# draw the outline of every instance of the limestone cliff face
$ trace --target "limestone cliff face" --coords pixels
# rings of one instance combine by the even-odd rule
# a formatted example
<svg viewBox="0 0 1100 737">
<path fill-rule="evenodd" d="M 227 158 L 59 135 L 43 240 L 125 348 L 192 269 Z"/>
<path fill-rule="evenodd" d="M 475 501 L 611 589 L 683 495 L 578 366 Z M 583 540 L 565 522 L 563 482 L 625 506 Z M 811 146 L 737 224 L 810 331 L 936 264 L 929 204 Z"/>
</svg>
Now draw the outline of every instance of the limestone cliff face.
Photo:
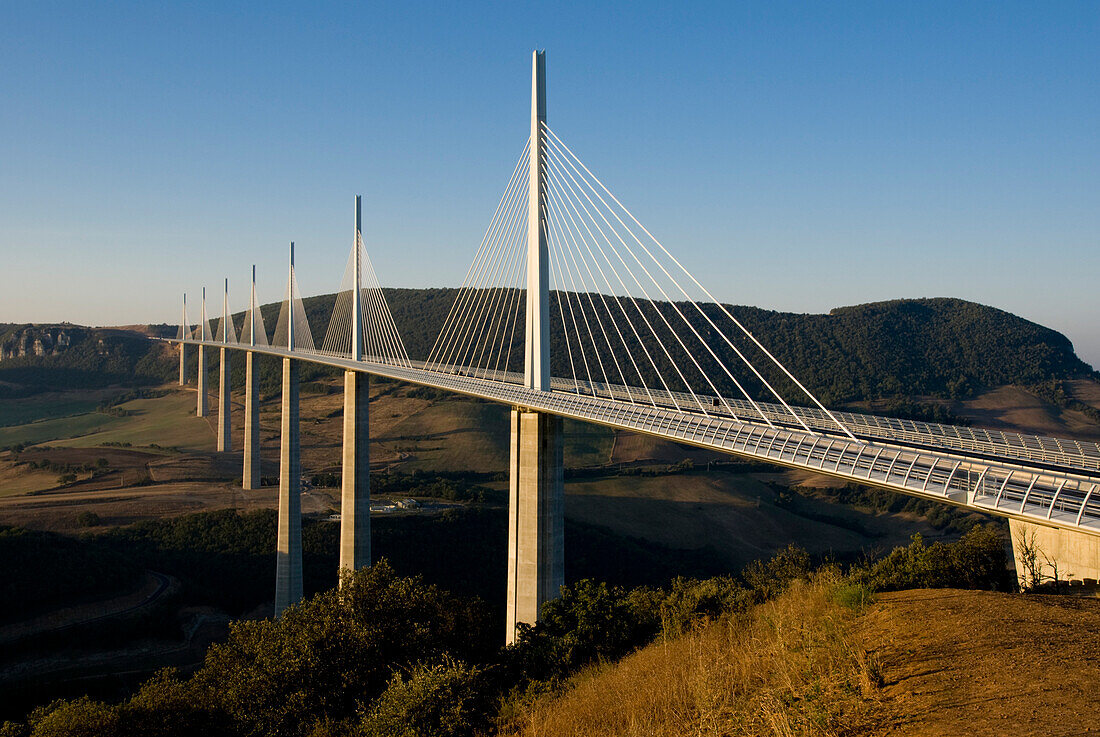
<svg viewBox="0 0 1100 737">
<path fill-rule="evenodd" d="M 50 325 L 33 325 L 16 330 L 0 341 L 0 361 L 4 360 L 29 356 L 44 357 L 60 355 L 73 345 L 75 334 L 82 333 L 81 329 L 72 326 Z"/>
</svg>

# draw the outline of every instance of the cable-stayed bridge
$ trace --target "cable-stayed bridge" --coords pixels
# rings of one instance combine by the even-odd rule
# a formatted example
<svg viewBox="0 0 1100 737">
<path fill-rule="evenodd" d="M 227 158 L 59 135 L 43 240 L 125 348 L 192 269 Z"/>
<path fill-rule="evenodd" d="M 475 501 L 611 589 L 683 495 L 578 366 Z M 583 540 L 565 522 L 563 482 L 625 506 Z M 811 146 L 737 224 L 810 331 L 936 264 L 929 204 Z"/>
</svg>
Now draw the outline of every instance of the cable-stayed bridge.
<svg viewBox="0 0 1100 737">
<path fill-rule="evenodd" d="M 1100 567 L 1100 446 L 1092 443 L 832 411 L 825 407 L 613 194 L 546 123 L 544 55 L 537 51 L 533 58 L 531 131 L 456 298 L 428 355 L 410 357 L 363 243 L 360 202 L 356 197 L 354 240 L 331 317 L 318 346 L 295 277 L 293 243 L 284 300 L 270 340 L 258 307 L 253 269 L 249 306 L 239 333 L 231 318 L 227 280 L 220 320 L 212 331 L 204 293 L 198 325 L 189 325 L 185 299 L 179 334 L 182 384 L 187 346 L 199 346 L 198 414 L 207 415 L 206 351 L 221 350 L 217 450 L 229 449 L 229 350 L 246 352 L 244 487 L 257 488 L 259 478 L 258 406 L 253 356 L 264 354 L 283 358 L 280 512 L 276 596 L 276 613 L 301 597 L 297 368 L 302 360 L 345 369 L 341 567 L 369 565 L 368 376 L 374 374 L 511 405 L 508 637 L 514 636 L 516 622 L 536 620 L 540 603 L 554 596 L 564 579 L 562 564 L 563 487 L 561 417 L 591 422 L 1001 515 L 1030 530 L 1049 529 L 1071 547 L 1084 576 Z"/>
</svg>

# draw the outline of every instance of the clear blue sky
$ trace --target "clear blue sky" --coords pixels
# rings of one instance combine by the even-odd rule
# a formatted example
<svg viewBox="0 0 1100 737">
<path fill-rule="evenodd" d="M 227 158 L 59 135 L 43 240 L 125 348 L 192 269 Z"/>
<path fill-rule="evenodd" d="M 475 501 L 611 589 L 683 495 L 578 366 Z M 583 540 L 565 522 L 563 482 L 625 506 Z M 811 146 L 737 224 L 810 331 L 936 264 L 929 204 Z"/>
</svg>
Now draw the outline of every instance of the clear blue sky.
<svg viewBox="0 0 1100 737">
<path fill-rule="evenodd" d="M 257 262 L 264 301 L 282 296 L 286 242 L 299 243 L 299 279 L 307 295 L 337 289 L 350 242 L 352 196 L 363 193 L 366 242 L 382 281 L 393 286 L 458 286 L 527 136 L 530 49 L 547 48 L 549 124 L 645 224 L 725 301 L 805 312 L 894 297 L 956 296 L 1004 308 L 1067 333 L 1086 361 L 1100 363 L 1100 2 L 893 3 L 519 3 L 72 3 L 8 1 L 0 6 L 0 321 L 69 321 L 98 324 L 177 320 L 179 295 L 230 277 L 236 307 L 243 307 L 249 265 Z"/>
</svg>

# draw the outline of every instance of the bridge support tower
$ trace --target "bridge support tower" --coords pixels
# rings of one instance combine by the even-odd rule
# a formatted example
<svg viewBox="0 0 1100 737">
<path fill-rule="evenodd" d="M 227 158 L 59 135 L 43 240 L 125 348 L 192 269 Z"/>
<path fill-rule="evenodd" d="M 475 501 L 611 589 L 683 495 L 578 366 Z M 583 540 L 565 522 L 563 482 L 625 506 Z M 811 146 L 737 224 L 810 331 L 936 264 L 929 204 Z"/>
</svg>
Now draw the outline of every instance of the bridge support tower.
<svg viewBox="0 0 1100 737">
<path fill-rule="evenodd" d="M 219 353 L 218 431 L 216 452 L 227 452 L 231 450 L 232 443 L 231 434 L 231 371 L 229 351 L 223 345 L 236 340 L 228 307 L 228 279 L 226 279 L 223 303 L 223 315 L 220 328 L 220 340 L 223 344 Z"/>
<path fill-rule="evenodd" d="M 260 452 L 258 386 L 258 371 L 256 365 L 256 354 L 252 351 L 247 351 L 245 357 L 246 364 L 245 379 L 245 404 L 242 487 L 245 490 L 254 490 L 260 488 Z"/>
<path fill-rule="evenodd" d="M 517 408 L 511 411 L 508 553 L 508 578 L 506 639 L 509 644 L 515 641 L 517 623 L 534 624 L 539 618 L 541 604 L 557 597 L 564 582 L 564 504 L 562 419 L 556 416 Z"/>
<path fill-rule="evenodd" d="M 230 394 L 231 382 L 231 369 L 229 351 L 223 346 L 219 351 L 219 376 L 217 452 L 227 452 L 231 450 L 231 398 Z"/>
<path fill-rule="evenodd" d="M 345 384 L 342 467 L 342 491 L 339 565 L 341 569 L 355 570 L 371 565 L 369 450 L 369 374 L 352 371 L 345 371 Z"/>
<path fill-rule="evenodd" d="M 370 565 L 370 493 L 369 460 L 369 374 L 349 370 L 345 372 L 344 420 L 343 428 L 341 520 L 339 565 L 341 570 L 356 570 Z M 351 358 L 357 362 L 363 359 L 363 324 L 361 270 L 361 195 L 355 198 L 355 226 L 353 247 L 354 271 L 352 302 Z"/>
<path fill-rule="evenodd" d="M 186 294 L 184 294 L 182 300 L 181 322 L 178 335 L 180 338 L 179 350 L 180 354 L 179 369 L 179 385 L 183 386 L 187 384 L 186 362 L 186 345 L 183 341 L 191 337 L 187 320 L 186 307 Z"/>
<path fill-rule="evenodd" d="M 207 351 L 205 347 L 200 345 L 198 349 L 197 392 L 197 402 L 196 415 L 201 418 L 208 417 L 207 376 Z"/>
<path fill-rule="evenodd" d="M 205 346 L 201 345 L 198 348 L 197 393 L 197 404 L 196 413 L 197 417 L 204 418 L 208 416 L 207 375 L 207 352 Z M 207 330 L 207 317 L 205 309 L 205 286 L 202 291 L 202 296 L 200 320 L 200 340 L 206 342 L 210 337 Z"/>
<path fill-rule="evenodd" d="M 517 623 L 534 624 L 539 618 L 541 604 L 558 596 L 564 581 L 563 513 L 564 503 L 562 421 L 560 417 L 516 408 L 511 413 L 508 580 L 506 641 L 515 642 Z M 528 194 L 527 272 L 525 355 L 525 386 L 544 391 L 550 390 L 549 291 L 549 264 L 546 227 L 545 124 L 546 117 L 545 54 L 535 50 L 532 60 L 531 125 Z"/>
<path fill-rule="evenodd" d="M 277 538 L 276 585 L 274 614 L 278 618 L 286 608 L 300 601 L 303 597 L 301 514 L 300 423 L 299 406 L 299 363 L 291 358 L 283 358 L 281 424 L 279 506 Z M 288 350 L 293 351 L 295 347 L 294 332 L 294 295 L 291 290 L 288 308 Z M 293 284 L 293 242 L 290 251 L 291 284 Z"/>
<path fill-rule="evenodd" d="M 255 364 L 256 358 L 254 351 L 248 350 L 246 354 L 244 436 L 242 486 L 245 491 L 259 489 L 261 485 L 260 464 L 260 436 L 258 390 L 258 371 Z M 257 345 L 257 332 L 260 328 L 260 322 L 257 318 L 257 311 L 255 281 L 255 266 L 253 264 L 248 317 L 249 345 L 253 347 Z"/>
</svg>

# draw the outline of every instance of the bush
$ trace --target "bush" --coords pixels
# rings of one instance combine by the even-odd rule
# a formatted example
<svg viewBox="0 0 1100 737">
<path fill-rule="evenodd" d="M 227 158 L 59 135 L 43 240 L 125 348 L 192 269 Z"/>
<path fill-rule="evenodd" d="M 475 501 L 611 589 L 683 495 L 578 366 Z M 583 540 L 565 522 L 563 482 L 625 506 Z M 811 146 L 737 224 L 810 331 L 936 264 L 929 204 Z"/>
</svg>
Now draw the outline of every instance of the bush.
<svg viewBox="0 0 1100 737">
<path fill-rule="evenodd" d="M 730 577 L 718 577 L 702 580 L 697 580 L 678 577 L 671 582 L 671 589 L 660 605 L 662 633 L 667 637 L 676 637 L 689 631 L 696 623 L 720 619 L 729 614 L 744 611 L 752 604 L 754 593 Z"/>
<path fill-rule="evenodd" d="M 755 561 L 747 566 L 741 574 L 759 602 L 772 598 L 780 593 L 795 579 L 807 579 L 812 571 L 809 553 L 803 549 L 791 544 L 767 561 Z"/>
<path fill-rule="evenodd" d="M 859 612 L 874 603 L 874 594 L 872 590 L 863 584 L 847 582 L 841 582 L 836 584 L 831 593 L 831 600 L 838 605 Z"/>
<path fill-rule="evenodd" d="M 481 669 L 447 658 L 435 664 L 421 664 L 414 667 L 406 677 L 395 673 L 386 689 L 365 714 L 358 733 L 364 737 L 458 737 L 486 730 L 490 725 L 494 706 Z"/>
<path fill-rule="evenodd" d="M 76 517 L 76 522 L 79 527 L 92 527 L 99 526 L 102 522 L 98 514 L 90 511 L 85 511 L 80 513 Z"/>
<path fill-rule="evenodd" d="M 118 730 L 118 711 L 109 705 L 93 701 L 85 696 L 72 701 L 57 701 L 33 711 L 28 720 L 31 736 L 36 737 L 100 737 L 104 735 L 115 734 Z"/>
<path fill-rule="evenodd" d="M 1006 590 L 1010 587 L 1004 543 L 995 528 L 976 526 L 955 543 L 936 542 L 926 546 L 921 535 L 915 533 L 909 546 L 897 548 L 884 558 L 852 571 L 852 580 L 875 590 L 884 591 L 917 588 L 961 588 Z"/>
<path fill-rule="evenodd" d="M 425 724 L 455 725 L 457 717 L 472 720 L 487 712 L 475 696 L 480 671 L 461 665 L 459 660 L 487 660 L 492 649 L 483 608 L 425 584 L 418 578 L 399 578 L 383 559 L 370 568 L 347 574 L 340 590 L 330 590 L 287 609 L 279 620 L 234 622 L 227 640 L 211 646 L 198 673 L 184 681 L 170 671 L 161 672 L 128 701 L 114 707 L 85 698 L 56 702 L 33 712 L 27 721 L 33 737 L 58 735 L 107 737 L 127 735 L 305 735 L 353 719 L 362 705 L 393 689 L 384 714 L 393 715 L 397 692 L 420 699 L 407 705 L 407 714 L 415 714 Z M 415 670 L 423 662 L 447 664 L 442 668 Z M 412 672 L 412 678 L 394 680 L 393 672 Z M 462 695 L 458 705 L 437 702 L 457 696 Z"/>
<path fill-rule="evenodd" d="M 544 604 L 542 610 L 542 620 L 532 627 L 521 622 L 513 657 L 526 677 L 542 680 L 563 677 L 590 663 L 617 659 L 652 640 L 660 630 L 659 595 L 647 589 L 637 589 L 631 592 L 600 582 L 587 579 L 561 588 L 561 596 Z"/>
</svg>

